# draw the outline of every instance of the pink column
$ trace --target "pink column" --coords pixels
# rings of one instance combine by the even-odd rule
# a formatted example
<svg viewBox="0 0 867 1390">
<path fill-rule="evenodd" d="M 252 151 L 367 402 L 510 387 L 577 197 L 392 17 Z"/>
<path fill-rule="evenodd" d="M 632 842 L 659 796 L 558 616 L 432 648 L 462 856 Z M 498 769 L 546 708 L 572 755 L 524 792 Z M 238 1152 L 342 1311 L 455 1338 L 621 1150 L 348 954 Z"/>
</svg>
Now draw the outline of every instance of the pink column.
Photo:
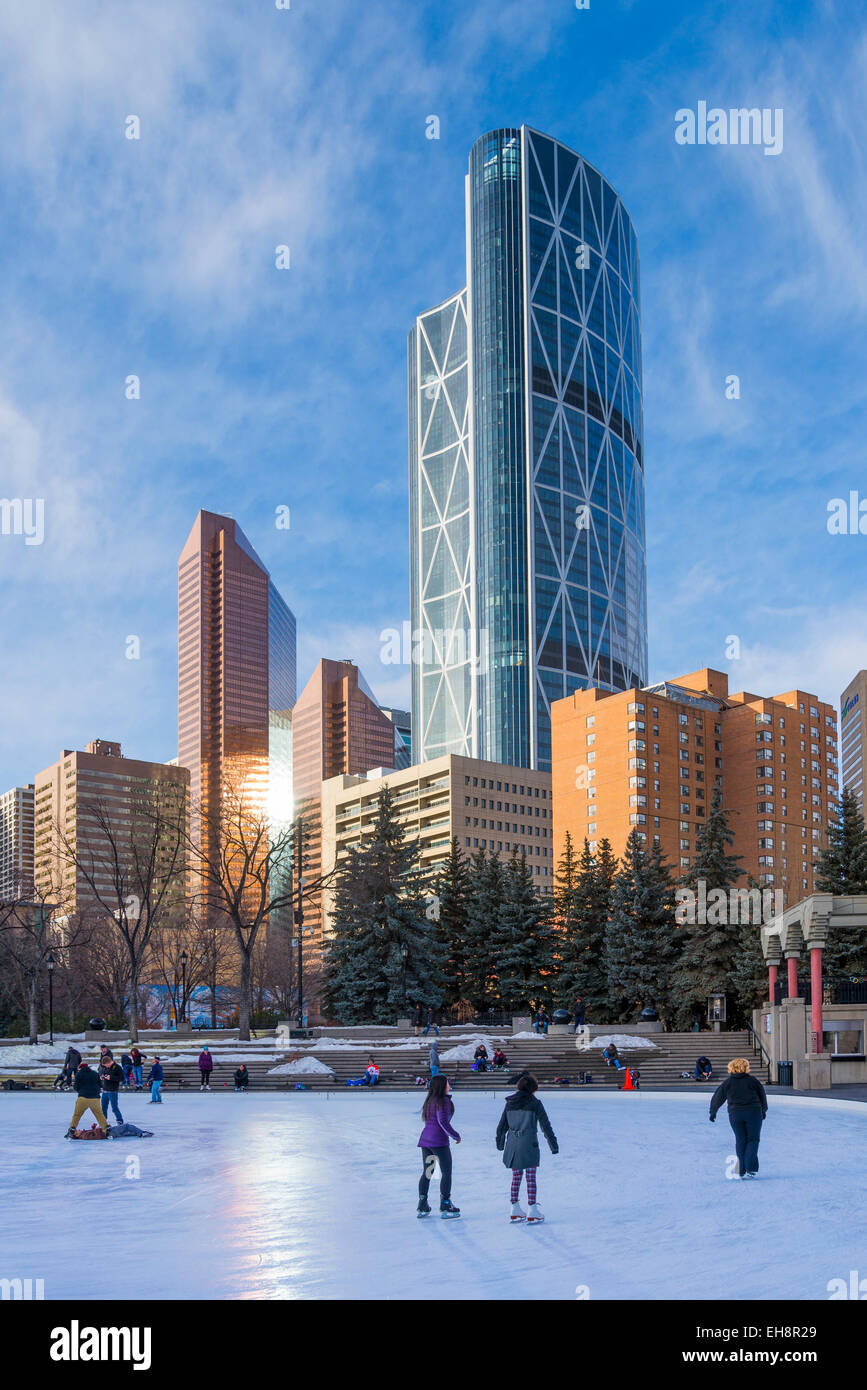
<svg viewBox="0 0 867 1390">
<path fill-rule="evenodd" d="M 822 1012 L 823 998 L 823 977 L 822 964 L 823 952 L 821 947 L 812 947 L 811 952 L 811 1009 L 812 1029 L 814 1040 L 814 1051 L 819 1052 L 823 1051 L 823 1016 Z"/>
<path fill-rule="evenodd" d="M 790 955 L 787 960 L 788 984 L 788 998 L 794 998 L 798 996 L 798 981 L 797 977 L 798 965 L 798 957 Z"/>
<path fill-rule="evenodd" d="M 772 1007 L 775 1002 L 775 993 L 778 975 L 778 966 L 775 964 L 769 964 L 769 1000 Z"/>
</svg>

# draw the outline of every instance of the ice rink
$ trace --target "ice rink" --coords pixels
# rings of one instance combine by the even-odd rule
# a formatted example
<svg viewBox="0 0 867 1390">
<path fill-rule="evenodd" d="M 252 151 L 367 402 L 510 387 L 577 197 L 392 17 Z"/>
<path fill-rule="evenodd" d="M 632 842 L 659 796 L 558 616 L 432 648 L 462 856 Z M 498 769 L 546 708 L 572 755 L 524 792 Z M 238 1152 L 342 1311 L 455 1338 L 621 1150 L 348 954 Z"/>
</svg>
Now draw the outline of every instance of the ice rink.
<svg viewBox="0 0 867 1390">
<path fill-rule="evenodd" d="M 121 1095 L 124 1118 L 156 1132 L 152 1139 L 91 1143 L 63 1140 L 73 1103 L 69 1095 L 0 1095 L 0 1262 L 0 1278 L 42 1278 L 47 1299 L 118 1297 L 153 1299 L 231 1298 L 496 1299 L 828 1298 L 828 1281 L 867 1274 L 867 1239 L 863 1218 L 867 1172 L 867 1104 L 773 1096 L 760 1150 L 761 1177 L 751 1184 L 725 1177 L 733 1138 L 724 1111 L 709 1125 L 706 1095 L 540 1092 L 560 1142 L 560 1155 L 552 1158 L 543 1140 L 538 1194 L 545 1226 L 509 1225 L 508 1174 L 493 1143 L 503 1095 L 456 1093 L 455 1125 L 464 1140 L 454 1151 L 453 1200 L 463 1209 L 461 1220 L 442 1221 L 435 1212 L 422 1222 L 416 1219 L 421 1093 L 350 1092 L 334 1094 L 169 1094 L 161 1108 L 149 1106 L 147 1094 Z"/>
</svg>

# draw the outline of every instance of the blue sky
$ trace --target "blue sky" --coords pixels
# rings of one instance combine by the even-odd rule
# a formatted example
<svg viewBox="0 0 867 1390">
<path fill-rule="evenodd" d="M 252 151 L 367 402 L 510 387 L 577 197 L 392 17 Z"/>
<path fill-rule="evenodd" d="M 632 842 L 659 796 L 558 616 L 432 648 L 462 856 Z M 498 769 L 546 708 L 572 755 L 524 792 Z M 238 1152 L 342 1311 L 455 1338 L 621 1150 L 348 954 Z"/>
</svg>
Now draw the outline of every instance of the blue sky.
<svg viewBox="0 0 867 1390">
<path fill-rule="evenodd" d="M 713 665 L 730 671 L 733 688 L 770 693 L 801 685 L 832 701 L 867 657 L 862 589 L 867 537 L 828 535 L 827 502 L 867 488 L 865 425 L 867 22 L 852 3 L 766 4 L 596 0 L 583 12 L 569 0 L 295 0 L 283 11 L 270 0 L 152 0 L 146 5 L 9 1 L 0 10 L 0 160 L 4 214 L 0 227 L 0 450 L 3 497 L 45 498 L 45 543 L 0 536 L 4 645 L 0 788 L 28 781 L 60 752 L 97 736 L 121 740 L 129 755 L 164 760 L 176 753 L 176 560 L 199 506 L 236 516 L 298 617 L 302 679 L 320 656 L 354 657 L 383 702 L 408 703 L 408 669 L 380 663 L 380 633 L 408 615 L 405 336 L 416 314 L 464 284 L 463 180 L 470 144 L 489 127 L 526 122 L 581 150 L 622 192 L 641 248 L 651 678 Z M 784 149 L 774 158 L 751 146 L 678 146 L 674 112 L 698 104 L 784 109 Z M 291 246 L 291 270 L 274 268 L 277 245 Z M 726 400 L 725 377 L 740 376 L 741 399 Z M 124 380 L 139 375 L 141 400 L 125 399 Z M 428 115 L 440 116 L 441 139 L 425 139 Z M 127 116 L 140 117 L 141 139 L 125 139 Z M 140 637 L 141 659 L 125 658 L 127 636 Z M 290 530 L 274 526 L 279 506 L 291 507 Z M 740 638 L 740 658 L 726 660 L 726 638 Z"/>
</svg>

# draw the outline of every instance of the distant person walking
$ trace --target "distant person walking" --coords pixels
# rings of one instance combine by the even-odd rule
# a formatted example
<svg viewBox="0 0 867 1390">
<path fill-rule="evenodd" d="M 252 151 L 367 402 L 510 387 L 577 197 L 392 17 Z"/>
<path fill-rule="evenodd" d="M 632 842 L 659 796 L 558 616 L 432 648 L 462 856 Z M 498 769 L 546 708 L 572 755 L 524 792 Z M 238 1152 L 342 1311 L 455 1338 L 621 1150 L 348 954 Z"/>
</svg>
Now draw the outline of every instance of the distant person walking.
<svg viewBox="0 0 867 1390">
<path fill-rule="evenodd" d="M 510 1196 L 512 1221 L 543 1222 L 544 1217 L 537 1203 L 536 1171 L 540 1161 L 540 1148 L 537 1128 L 540 1124 L 553 1155 L 559 1153 L 559 1146 L 544 1107 L 535 1095 L 539 1083 L 532 1074 L 524 1073 L 518 1080 L 515 1093 L 507 1099 L 496 1133 L 496 1148 L 503 1153 L 503 1162 L 512 1172 Z M 525 1213 L 519 1203 L 521 1180 L 526 1175 L 529 1210 Z"/>
<path fill-rule="evenodd" d="M 121 1065 L 124 1079 L 123 1084 L 125 1088 L 129 1088 L 132 1080 L 133 1070 L 133 1065 L 132 1060 L 129 1054 L 124 1052 L 121 1058 Z"/>
<path fill-rule="evenodd" d="M 439 1036 L 439 1028 L 437 1020 L 437 1014 L 433 1008 L 429 1008 L 426 1017 L 426 1024 L 423 1035 L 427 1037 L 432 1027 L 436 1036 Z"/>
<path fill-rule="evenodd" d="M 145 1055 L 141 1053 L 138 1047 L 134 1046 L 131 1050 L 130 1056 L 132 1064 L 132 1071 L 134 1086 L 134 1090 L 141 1090 L 143 1085 L 143 1064 L 146 1059 Z"/>
<path fill-rule="evenodd" d="M 210 1080 L 213 1067 L 213 1058 L 207 1045 L 206 1045 L 198 1056 L 198 1065 L 200 1072 L 200 1091 L 210 1090 Z"/>
<path fill-rule="evenodd" d="M 455 1110 L 448 1079 L 440 1074 L 432 1078 L 422 1110 L 424 1125 L 418 1143 L 422 1153 L 422 1174 L 419 1180 L 417 1214 L 419 1218 L 428 1216 L 431 1210 L 428 1200 L 430 1184 L 438 1165 L 440 1174 L 440 1215 L 444 1218 L 460 1217 L 460 1209 L 451 1203 L 452 1163 L 450 1140 L 461 1143 L 461 1136 L 450 1124 Z"/>
<path fill-rule="evenodd" d="M 436 1077 L 440 1072 L 440 1060 L 438 1048 L 438 1041 L 435 1039 L 430 1048 L 429 1062 L 431 1078 Z"/>
<path fill-rule="evenodd" d="M 118 1124 L 123 1124 L 123 1117 L 120 1111 L 118 1093 L 123 1081 L 123 1069 L 113 1058 L 112 1052 L 106 1049 L 100 1062 L 98 1072 L 102 1088 L 101 1103 L 104 1115 L 108 1121 L 110 1109 L 113 1112 Z"/>
<path fill-rule="evenodd" d="M 64 1060 L 63 1071 L 66 1086 L 73 1088 L 77 1072 L 82 1060 L 81 1052 L 74 1045 L 70 1045 L 67 1050 Z"/>
<path fill-rule="evenodd" d="M 582 995 L 576 997 L 573 1006 L 573 1032 L 577 1032 L 578 1028 L 584 1025 L 585 1021 L 585 1006 Z"/>
<path fill-rule="evenodd" d="M 160 1061 L 159 1057 L 155 1054 L 152 1066 L 148 1075 L 147 1080 L 151 1087 L 151 1104 L 162 1104 L 161 1092 L 161 1088 L 164 1078 L 164 1071 Z"/>
<path fill-rule="evenodd" d="M 767 1115 L 768 1103 L 764 1087 L 750 1072 L 750 1064 L 747 1058 L 736 1058 L 729 1062 L 727 1077 L 716 1090 L 711 1100 L 709 1118 L 712 1123 L 723 1103 L 727 1101 L 729 1122 L 734 1131 L 740 1178 L 745 1179 L 756 1179 L 759 1169 L 758 1150 L 763 1122 Z"/>
<path fill-rule="evenodd" d="M 414 1036 L 420 1036 L 424 1019 L 423 1011 L 421 1005 L 417 1005 L 414 1010 L 413 1015 L 413 1022 Z"/>
</svg>

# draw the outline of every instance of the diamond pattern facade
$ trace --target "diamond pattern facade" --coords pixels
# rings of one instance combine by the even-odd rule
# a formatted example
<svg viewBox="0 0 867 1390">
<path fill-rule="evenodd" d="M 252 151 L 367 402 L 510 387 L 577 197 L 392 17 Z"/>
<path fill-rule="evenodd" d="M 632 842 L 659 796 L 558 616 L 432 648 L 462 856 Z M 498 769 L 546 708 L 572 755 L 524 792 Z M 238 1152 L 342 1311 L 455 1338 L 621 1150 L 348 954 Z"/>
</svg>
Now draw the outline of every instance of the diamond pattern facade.
<svg viewBox="0 0 867 1390">
<path fill-rule="evenodd" d="M 451 751 L 539 769 L 550 769 L 550 702 L 584 686 L 627 689 L 647 681 L 646 604 L 638 253 L 632 222 L 612 186 L 580 156 L 547 137 L 525 127 L 488 133 L 472 148 L 468 181 L 468 289 L 420 318 L 410 338 L 411 626 L 422 636 L 413 670 L 413 760 L 417 762 Z M 456 653 L 447 637 L 468 624 Z"/>
</svg>

